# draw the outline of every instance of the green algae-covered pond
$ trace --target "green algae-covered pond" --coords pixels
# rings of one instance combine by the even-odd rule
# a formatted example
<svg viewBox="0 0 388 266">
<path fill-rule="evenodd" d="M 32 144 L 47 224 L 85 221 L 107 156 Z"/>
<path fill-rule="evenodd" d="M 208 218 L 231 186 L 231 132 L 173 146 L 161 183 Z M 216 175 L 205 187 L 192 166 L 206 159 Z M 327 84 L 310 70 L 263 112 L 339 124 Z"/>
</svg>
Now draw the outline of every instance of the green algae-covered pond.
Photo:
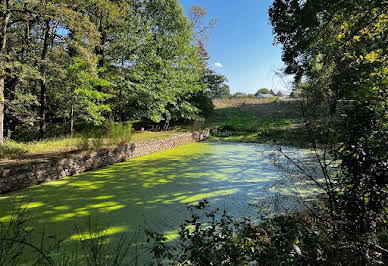
<svg viewBox="0 0 388 266">
<path fill-rule="evenodd" d="M 46 235 L 53 236 L 68 234 L 68 239 L 76 239 L 74 232 L 74 224 L 77 224 L 78 232 L 87 232 L 86 222 L 91 218 L 99 223 L 110 226 L 107 234 L 115 237 L 124 232 L 142 231 L 144 226 L 173 235 L 175 230 L 187 216 L 186 205 L 195 203 L 207 197 L 212 208 L 225 208 L 234 216 L 245 216 L 254 212 L 248 203 L 271 195 L 271 190 L 266 189 L 279 179 L 279 173 L 265 154 L 269 151 L 275 151 L 274 147 L 266 145 L 235 143 L 213 143 L 201 142 L 183 146 L 85 173 L 0 196 L 0 219 L 5 220 L 10 216 L 13 206 L 19 202 L 29 202 L 27 207 L 32 217 L 31 228 L 37 234 L 44 231 Z M 298 151 L 295 147 L 290 150 Z"/>
</svg>

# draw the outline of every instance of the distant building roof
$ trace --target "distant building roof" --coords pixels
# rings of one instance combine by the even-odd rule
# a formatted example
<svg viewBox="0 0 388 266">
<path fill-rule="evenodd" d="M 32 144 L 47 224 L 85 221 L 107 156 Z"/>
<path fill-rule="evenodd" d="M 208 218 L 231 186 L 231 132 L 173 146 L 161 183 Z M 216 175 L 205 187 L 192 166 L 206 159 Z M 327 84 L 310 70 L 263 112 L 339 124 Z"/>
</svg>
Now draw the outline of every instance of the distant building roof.
<svg viewBox="0 0 388 266">
<path fill-rule="evenodd" d="M 268 98 L 276 96 L 277 97 L 289 97 L 291 93 L 292 92 L 286 91 L 284 91 L 271 89 L 270 92 L 270 94 L 263 94 L 259 93 L 257 96 L 257 98 Z M 274 92 L 277 91 L 277 93 Z"/>
<path fill-rule="evenodd" d="M 291 92 L 292 91 L 285 90 L 281 90 L 271 89 L 271 94 L 274 96 L 282 97 L 286 97 L 290 96 Z M 277 93 L 274 92 L 277 91 Z"/>
</svg>

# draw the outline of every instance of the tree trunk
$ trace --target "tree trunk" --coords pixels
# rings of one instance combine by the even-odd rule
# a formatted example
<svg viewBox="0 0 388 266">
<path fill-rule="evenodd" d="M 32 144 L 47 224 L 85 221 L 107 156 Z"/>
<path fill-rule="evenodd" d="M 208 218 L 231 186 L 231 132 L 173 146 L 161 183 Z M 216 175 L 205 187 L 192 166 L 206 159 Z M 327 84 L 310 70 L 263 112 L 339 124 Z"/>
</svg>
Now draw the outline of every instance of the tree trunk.
<svg viewBox="0 0 388 266">
<path fill-rule="evenodd" d="M 45 81 L 41 79 L 40 82 L 40 89 L 41 87 L 40 94 L 40 137 L 43 138 L 44 138 L 46 131 L 46 103 L 45 99 L 46 89 L 46 85 Z"/>
<path fill-rule="evenodd" d="M 1 65 L 0 68 L 0 146 L 4 144 L 4 101 L 4 75 L 3 66 Z M 1 60 L 0 63 L 0 64 L 2 64 Z"/>
<path fill-rule="evenodd" d="M 74 126 L 74 106 L 72 102 L 71 106 L 70 119 L 70 131 L 71 137 L 73 136 Z"/>
<path fill-rule="evenodd" d="M 121 84 L 119 94 L 119 106 L 120 118 L 120 122 L 123 122 L 124 120 L 124 112 L 122 96 L 123 91 L 123 87 Z M 122 59 L 121 66 L 121 70 L 120 75 L 123 76 L 124 76 L 124 59 Z"/>
<path fill-rule="evenodd" d="M 100 68 L 104 67 L 105 63 L 105 52 L 104 48 L 107 36 L 104 29 L 103 22 L 104 16 L 102 10 L 101 13 L 99 17 L 99 20 L 97 29 L 100 34 L 100 42 L 95 48 L 95 52 L 98 57 L 99 55 L 98 62 L 98 67 Z M 100 72 L 99 75 L 100 77 Z"/>
<path fill-rule="evenodd" d="M 46 58 L 47 56 L 49 43 L 50 25 L 51 19 L 48 19 L 44 22 L 46 23 L 46 27 L 44 36 L 44 40 L 42 54 L 41 59 L 42 61 L 40 69 L 41 74 L 40 85 L 41 90 L 40 91 L 40 136 L 42 139 L 45 135 L 46 131 L 46 99 L 45 99 L 47 87 L 46 81 L 44 75 L 45 77 L 45 72 L 46 68 L 44 62 L 43 62 Z"/>
<path fill-rule="evenodd" d="M 31 22 L 29 18 L 27 18 L 25 22 L 25 35 L 24 37 L 23 44 L 21 52 L 22 57 L 24 60 L 25 53 L 28 49 L 30 37 L 31 31 Z"/>
<path fill-rule="evenodd" d="M 1 35 L 0 52 L 0 145 L 4 145 L 4 108 L 5 100 L 4 96 L 5 80 L 5 72 L 4 67 L 3 56 L 5 51 L 7 39 L 7 32 L 8 24 L 11 14 L 9 11 L 9 0 L 8 0 L 4 3 L 6 4 L 7 11 L 1 19 L 2 19 Z"/>
</svg>

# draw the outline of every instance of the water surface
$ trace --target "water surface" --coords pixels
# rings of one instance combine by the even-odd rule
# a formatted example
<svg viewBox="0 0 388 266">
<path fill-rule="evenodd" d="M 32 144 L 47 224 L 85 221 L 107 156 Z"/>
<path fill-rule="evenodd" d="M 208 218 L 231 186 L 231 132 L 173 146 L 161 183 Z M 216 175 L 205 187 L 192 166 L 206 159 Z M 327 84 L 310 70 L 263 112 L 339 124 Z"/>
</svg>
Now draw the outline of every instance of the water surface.
<svg viewBox="0 0 388 266">
<path fill-rule="evenodd" d="M 133 232 L 146 226 L 159 231 L 174 232 L 187 216 L 186 205 L 195 203 L 207 197 L 212 208 L 225 208 L 236 217 L 250 215 L 255 211 L 247 204 L 260 198 L 270 197 L 272 192 L 266 189 L 279 180 L 280 175 L 268 157 L 268 153 L 275 150 L 274 146 L 237 143 L 211 143 L 201 142 L 182 146 L 85 173 L 11 193 L 0 197 L 0 218 L 5 219 L 10 215 L 14 202 L 29 202 L 27 207 L 32 215 L 32 227 L 36 233 L 45 231 L 47 235 L 59 235 L 73 231 L 75 222 L 81 232 L 87 231 L 85 223 L 91 216 L 94 221 L 110 226 L 109 234 L 116 236 L 122 232 Z M 295 147 L 290 150 L 298 151 Z"/>
</svg>

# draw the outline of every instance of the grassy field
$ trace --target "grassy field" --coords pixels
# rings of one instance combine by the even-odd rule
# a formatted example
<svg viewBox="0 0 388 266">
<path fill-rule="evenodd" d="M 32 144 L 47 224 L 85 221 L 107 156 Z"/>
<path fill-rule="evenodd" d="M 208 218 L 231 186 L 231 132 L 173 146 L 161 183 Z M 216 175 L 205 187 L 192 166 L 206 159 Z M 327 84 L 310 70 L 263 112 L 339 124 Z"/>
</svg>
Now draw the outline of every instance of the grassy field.
<svg viewBox="0 0 388 266">
<path fill-rule="evenodd" d="M 208 127 L 222 128 L 231 133 L 233 135 L 226 137 L 211 137 L 216 141 L 234 141 L 264 143 L 274 143 L 283 145 L 304 146 L 305 138 L 302 127 L 302 116 L 299 102 L 291 99 L 281 100 L 273 99 L 238 99 L 216 100 L 214 103 L 216 107 L 215 114 L 208 118 L 207 123 Z"/>
</svg>

